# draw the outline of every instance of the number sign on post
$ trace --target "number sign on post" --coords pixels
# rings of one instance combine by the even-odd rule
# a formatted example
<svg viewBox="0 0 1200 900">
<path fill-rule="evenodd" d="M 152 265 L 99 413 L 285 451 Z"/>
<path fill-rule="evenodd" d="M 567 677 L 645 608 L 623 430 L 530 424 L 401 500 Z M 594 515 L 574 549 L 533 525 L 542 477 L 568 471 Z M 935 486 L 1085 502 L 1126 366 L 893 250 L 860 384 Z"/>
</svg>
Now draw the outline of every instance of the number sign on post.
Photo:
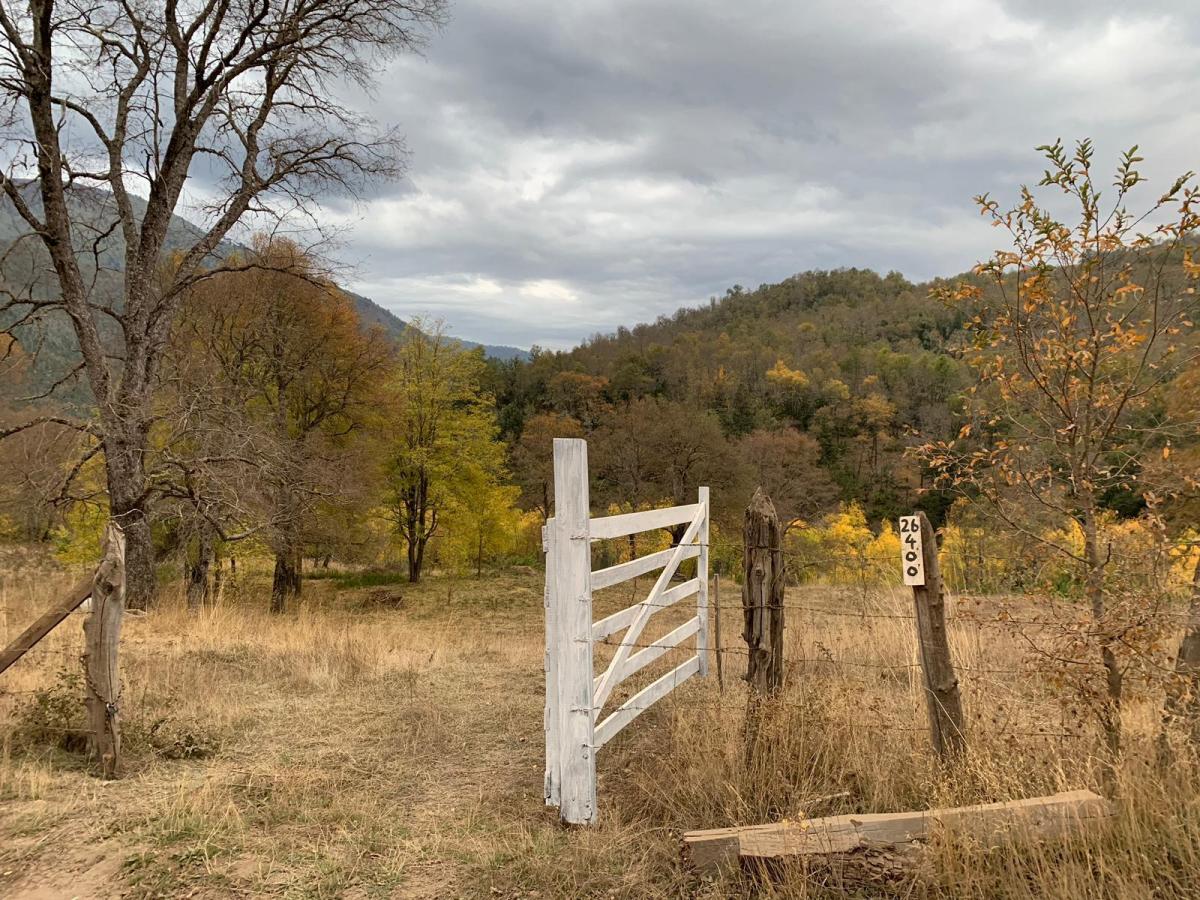
<svg viewBox="0 0 1200 900">
<path fill-rule="evenodd" d="M 906 586 L 925 586 L 925 570 L 924 565 L 921 528 L 918 515 L 899 517 L 903 579 Z"/>
</svg>

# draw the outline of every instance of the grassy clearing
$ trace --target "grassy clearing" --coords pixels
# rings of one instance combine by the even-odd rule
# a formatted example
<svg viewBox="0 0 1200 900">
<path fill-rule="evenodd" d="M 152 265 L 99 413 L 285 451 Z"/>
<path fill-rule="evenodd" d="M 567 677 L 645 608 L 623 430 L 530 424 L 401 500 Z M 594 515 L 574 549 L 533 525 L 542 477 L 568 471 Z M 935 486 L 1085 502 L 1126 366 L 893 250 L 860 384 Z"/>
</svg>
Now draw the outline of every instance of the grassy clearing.
<svg viewBox="0 0 1200 900">
<path fill-rule="evenodd" d="M 790 681 L 753 766 L 744 764 L 736 618 L 726 617 L 728 684 L 690 683 L 644 716 L 599 755 L 601 826 L 591 830 L 563 830 L 542 803 L 542 596 L 536 574 L 436 580 L 402 588 L 403 602 L 383 608 L 364 602 L 374 585 L 347 587 L 334 578 L 309 583 L 301 607 L 281 618 L 266 614 L 266 575 L 245 572 L 221 602 L 192 617 L 177 601 L 129 620 L 123 647 L 128 775 L 107 786 L 90 775 L 71 737 L 75 686 L 57 673 L 77 667 L 79 616 L 63 624 L 45 649 L 4 675 L 4 690 L 43 692 L 0 697 L 0 894 L 6 897 L 613 897 L 842 896 L 844 886 L 817 869 L 702 881 L 678 862 L 682 830 L 828 814 L 995 800 L 1099 784 L 1092 731 L 1052 689 L 1027 670 L 1026 648 L 1015 638 L 956 619 L 952 636 L 971 719 L 972 757 L 957 773 L 943 772 L 929 760 L 910 622 L 873 616 L 908 610 L 902 593 L 862 597 L 823 587 L 792 591 L 788 600 L 824 611 L 793 614 L 789 624 Z M 1073 844 L 996 853 L 945 842 L 913 882 L 886 887 L 903 896 L 1076 897 L 1194 896 L 1200 892 L 1200 791 L 1194 769 L 1178 765 L 1164 777 L 1151 762 L 1155 709 L 1150 702 L 1127 711 L 1132 748 L 1124 769 L 1126 805 L 1110 831 Z M 0 587 L 9 635 L 72 577 L 30 565 L 10 568 Z M 597 598 L 597 616 L 629 601 L 627 585 Z M 674 663 L 668 654 L 645 678 Z"/>
</svg>

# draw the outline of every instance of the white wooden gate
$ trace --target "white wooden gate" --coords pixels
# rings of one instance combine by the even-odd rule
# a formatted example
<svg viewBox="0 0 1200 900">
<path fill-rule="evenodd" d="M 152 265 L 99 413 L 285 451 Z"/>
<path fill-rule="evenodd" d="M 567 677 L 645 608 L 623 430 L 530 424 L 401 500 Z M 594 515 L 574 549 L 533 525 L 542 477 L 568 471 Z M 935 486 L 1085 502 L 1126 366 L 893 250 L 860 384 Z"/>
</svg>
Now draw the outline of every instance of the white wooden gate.
<svg viewBox="0 0 1200 900">
<path fill-rule="evenodd" d="M 565 823 L 594 824 L 597 818 L 595 752 L 647 708 L 693 675 L 708 675 L 708 642 L 709 489 L 701 486 L 696 504 L 597 518 L 590 518 L 586 441 L 578 439 L 554 439 L 555 514 L 544 528 L 546 633 L 546 694 L 545 717 L 546 749 L 545 798 L 548 805 L 558 806 Z M 592 572 L 590 542 L 682 524 L 689 526 L 676 547 Z M 695 635 L 696 654 L 653 682 L 597 722 L 601 711 L 619 683 Z M 592 591 L 623 582 L 656 569 L 662 570 L 645 600 L 596 622 L 592 622 Z M 651 616 L 657 611 L 695 594 L 697 598 L 697 615 L 653 643 L 639 645 L 638 639 Z M 593 644 L 625 629 L 624 635 L 606 670 L 597 676 L 593 670 Z M 697 576 L 674 587 L 668 587 L 682 560 L 697 558 Z"/>
</svg>

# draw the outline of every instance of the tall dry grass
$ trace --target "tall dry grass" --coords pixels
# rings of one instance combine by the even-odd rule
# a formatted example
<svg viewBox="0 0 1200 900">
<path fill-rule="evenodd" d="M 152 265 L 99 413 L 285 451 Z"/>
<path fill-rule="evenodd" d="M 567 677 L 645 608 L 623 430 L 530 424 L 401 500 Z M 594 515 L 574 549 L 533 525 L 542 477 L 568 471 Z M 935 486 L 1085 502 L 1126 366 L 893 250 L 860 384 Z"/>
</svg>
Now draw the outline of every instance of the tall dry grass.
<svg viewBox="0 0 1200 900">
<path fill-rule="evenodd" d="M 968 713 L 970 752 L 961 766 L 942 768 L 930 756 L 908 597 L 902 592 L 875 592 L 864 607 L 859 591 L 812 586 L 788 592 L 788 685 L 762 726 L 755 752 L 746 760 L 737 593 L 724 589 L 727 685 L 693 680 L 637 720 L 599 754 L 601 824 L 593 829 L 563 829 L 542 802 L 542 596 L 537 575 L 433 580 L 419 587 L 397 586 L 398 602 L 379 607 L 369 589 L 339 590 L 333 581 L 310 582 L 299 608 L 280 618 L 266 612 L 267 576 L 251 569 L 218 602 L 194 615 L 172 596 L 157 610 L 128 619 L 122 648 L 129 775 L 106 788 L 89 773 L 80 751 L 29 729 L 29 693 L 1 698 L 0 725 L 0 895 L 21 897 L 28 886 L 56 880 L 87 896 L 514 897 L 844 896 L 852 886 L 863 896 L 1000 897 L 1183 897 L 1200 895 L 1200 786 L 1192 758 L 1180 753 L 1167 769 L 1156 758 L 1157 701 L 1148 695 L 1125 709 L 1128 743 L 1119 813 L 1109 828 L 1076 840 L 995 851 L 940 839 L 910 879 L 861 887 L 817 867 L 701 878 L 681 863 L 679 837 L 684 830 L 843 813 L 889 811 L 1008 799 L 1101 784 L 1100 742 L 1086 712 L 1048 679 L 1023 636 L 953 615 L 950 635 Z M 53 634 L 46 653 L 6 672 L 0 689 L 50 692 L 78 662 L 78 615 Z M 0 587 L 10 635 L 73 576 L 47 572 L 40 563 L 6 568 Z M 79 847 L 111 847 L 121 865 L 100 872 L 79 857 Z M 597 617 L 630 601 L 627 585 L 597 598 Z M 646 639 L 669 630 L 686 609 L 658 615 Z M 639 677 L 648 680 L 680 659 L 670 654 Z"/>
</svg>

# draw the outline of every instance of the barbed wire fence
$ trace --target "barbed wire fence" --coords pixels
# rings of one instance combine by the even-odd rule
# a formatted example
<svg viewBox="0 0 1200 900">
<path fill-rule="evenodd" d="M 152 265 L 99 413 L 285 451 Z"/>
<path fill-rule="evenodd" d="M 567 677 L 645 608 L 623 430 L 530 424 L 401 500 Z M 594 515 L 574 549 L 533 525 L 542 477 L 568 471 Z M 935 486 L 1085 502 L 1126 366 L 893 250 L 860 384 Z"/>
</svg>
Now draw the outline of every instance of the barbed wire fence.
<svg viewBox="0 0 1200 900">
<path fill-rule="evenodd" d="M 1179 631 L 1192 621 L 1187 612 L 1159 607 L 1109 613 L 1119 624 L 1097 623 L 1082 605 L 1048 594 L 960 590 L 946 592 L 954 667 L 970 709 L 967 730 L 981 729 L 996 740 L 1066 741 L 1096 736 L 1097 721 L 1059 674 L 1065 671 L 1080 680 L 1103 674 L 1099 654 L 1066 656 L 1057 649 L 1064 643 L 1111 638 L 1113 634 L 1148 629 Z M 922 673 L 910 591 L 883 582 L 877 574 L 890 570 L 899 576 L 899 556 L 864 555 L 852 562 L 877 567 L 868 584 L 823 581 L 831 573 L 848 569 L 844 558 L 785 552 L 792 579 L 785 594 L 787 688 L 771 702 L 782 708 L 811 709 L 789 698 L 800 685 L 853 687 L 874 696 L 856 710 L 859 724 L 874 731 L 920 734 L 930 731 L 924 721 Z M 728 624 L 712 640 L 712 653 L 733 669 L 728 687 L 716 692 L 703 685 L 669 695 L 662 707 L 679 715 L 690 709 L 726 710 L 735 716 L 745 712 L 746 700 L 741 683 L 750 652 L 740 641 L 744 610 L 739 582 L 717 575 L 718 589 L 710 589 L 709 612 Z M 597 594 L 597 613 L 628 604 L 628 594 L 638 589 L 635 584 L 611 588 L 611 602 L 602 591 Z M 1142 664 L 1170 677 L 1169 657 L 1154 658 L 1130 644 L 1127 650 Z M 593 641 L 599 659 L 623 644 L 620 634 Z M 1028 558 L 1002 554 L 972 554 L 975 558 L 1015 565 L 1028 563 Z M 627 645 L 632 650 L 664 649 L 651 637 Z M 1150 567 L 1133 572 L 1148 578 L 1162 573 Z M 619 701 L 638 690 L 636 682 L 615 698 Z M 877 632 L 881 625 L 891 629 L 881 642 Z M 649 604 L 664 611 L 674 603 Z M 805 580 L 794 580 L 797 570 L 806 574 Z"/>
</svg>

